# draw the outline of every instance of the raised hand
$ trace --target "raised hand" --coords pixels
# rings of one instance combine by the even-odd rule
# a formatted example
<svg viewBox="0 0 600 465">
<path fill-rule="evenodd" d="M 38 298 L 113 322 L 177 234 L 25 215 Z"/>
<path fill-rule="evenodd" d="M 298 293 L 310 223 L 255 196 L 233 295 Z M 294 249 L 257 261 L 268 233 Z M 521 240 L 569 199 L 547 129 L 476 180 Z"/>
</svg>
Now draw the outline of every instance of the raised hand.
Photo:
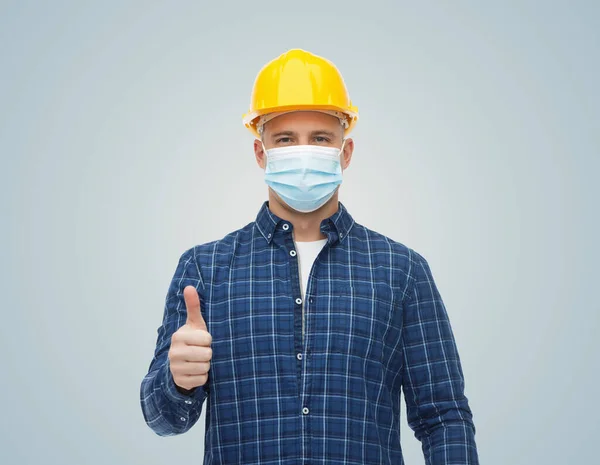
<svg viewBox="0 0 600 465">
<path fill-rule="evenodd" d="M 170 368 L 175 384 L 185 390 L 192 390 L 207 383 L 212 355 L 211 343 L 212 339 L 201 313 L 199 296 L 193 285 L 185 286 L 183 293 L 187 312 L 187 322 L 177 330 L 171 337 L 171 343 L 168 355 L 170 363 Z"/>
</svg>

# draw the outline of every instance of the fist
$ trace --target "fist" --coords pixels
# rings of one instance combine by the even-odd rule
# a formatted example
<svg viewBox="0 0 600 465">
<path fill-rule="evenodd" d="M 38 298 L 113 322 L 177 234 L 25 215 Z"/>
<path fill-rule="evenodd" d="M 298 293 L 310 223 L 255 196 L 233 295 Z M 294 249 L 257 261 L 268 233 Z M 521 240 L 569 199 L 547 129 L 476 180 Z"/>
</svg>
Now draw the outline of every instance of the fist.
<svg viewBox="0 0 600 465">
<path fill-rule="evenodd" d="M 195 288 L 191 285 L 185 287 L 183 292 L 187 313 L 187 322 L 172 335 L 170 348 L 168 354 L 170 368 L 174 381 L 177 386 L 186 390 L 191 390 L 207 383 L 212 355 L 211 343 L 212 339 L 201 313 L 199 296 Z"/>
</svg>

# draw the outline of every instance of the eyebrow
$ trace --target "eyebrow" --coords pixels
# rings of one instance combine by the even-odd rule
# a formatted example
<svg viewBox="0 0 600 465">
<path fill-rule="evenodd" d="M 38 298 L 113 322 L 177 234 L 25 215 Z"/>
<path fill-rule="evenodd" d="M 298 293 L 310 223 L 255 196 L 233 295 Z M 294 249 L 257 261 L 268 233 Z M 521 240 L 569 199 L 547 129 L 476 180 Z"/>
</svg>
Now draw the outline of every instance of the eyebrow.
<svg viewBox="0 0 600 465">
<path fill-rule="evenodd" d="M 312 131 L 310 134 L 312 137 L 320 135 L 324 135 L 333 138 L 336 136 L 333 132 L 324 130 L 315 130 L 317 131 Z M 275 138 L 283 136 L 297 136 L 297 133 L 293 131 L 282 131 L 272 134 L 271 138 L 272 137 Z"/>
<path fill-rule="evenodd" d="M 273 136 L 270 137 L 277 138 L 275 137 L 286 136 L 292 136 L 296 135 L 296 133 L 292 131 L 281 131 L 271 135 Z"/>
<path fill-rule="evenodd" d="M 319 130 L 311 132 L 311 136 L 324 135 L 333 138 L 336 136 L 333 132 L 322 130 Z"/>
</svg>

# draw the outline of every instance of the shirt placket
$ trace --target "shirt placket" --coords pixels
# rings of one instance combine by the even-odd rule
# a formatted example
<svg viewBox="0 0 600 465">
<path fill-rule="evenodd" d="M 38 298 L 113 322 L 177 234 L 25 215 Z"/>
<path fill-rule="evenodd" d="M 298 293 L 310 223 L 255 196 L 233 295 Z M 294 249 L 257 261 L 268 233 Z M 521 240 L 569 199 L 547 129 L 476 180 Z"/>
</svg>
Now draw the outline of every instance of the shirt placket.
<svg viewBox="0 0 600 465">
<path fill-rule="evenodd" d="M 300 278 L 299 259 L 293 238 L 291 223 L 284 222 L 281 226 L 283 233 L 283 250 L 287 256 L 289 264 L 289 275 L 290 295 L 292 295 L 294 315 L 294 349 L 296 362 L 298 405 L 298 427 L 300 435 L 298 445 L 303 463 L 307 463 L 306 459 L 308 452 L 306 448 L 306 437 L 310 434 L 307 430 L 307 423 L 305 419 L 308 411 L 308 407 L 304 403 L 302 384 L 303 354 L 302 319 L 303 303 Z"/>
<path fill-rule="evenodd" d="M 310 440 L 311 435 L 310 428 L 310 404 L 309 399 L 311 383 L 310 371 L 311 363 L 308 349 L 310 337 L 308 332 L 309 324 L 308 311 L 313 307 L 308 305 L 313 302 L 312 293 L 312 275 L 316 273 L 316 269 L 319 257 L 329 245 L 332 239 L 326 226 L 323 231 L 328 237 L 328 241 L 315 259 L 311 268 L 306 291 L 302 300 L 299 258 L 293 238 L 292 228 L 290 224 L 284 223 L 281 228 L 289 234 L 284 234 L 284 248 L 289 258 L 290 282 L 292 295 L 294 299 L 294 345 L 296 356 L 300 417 L 301 451 L 303 465 L 310 463 L 310 453 L 311 449 Z"/>
</svg>

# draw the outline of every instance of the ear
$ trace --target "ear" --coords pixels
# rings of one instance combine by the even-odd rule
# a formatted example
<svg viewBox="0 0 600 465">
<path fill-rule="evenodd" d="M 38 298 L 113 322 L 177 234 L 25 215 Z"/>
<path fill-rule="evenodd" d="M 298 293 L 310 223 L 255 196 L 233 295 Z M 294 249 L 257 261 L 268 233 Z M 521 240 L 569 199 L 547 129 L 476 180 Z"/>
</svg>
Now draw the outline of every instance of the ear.
<svg viewBox="0 0 600 465">
<path fill-rule="evenodd" d="M 345 140 L 344 149 L 341 155 L 341 162 L 342 170 L 346 169 L 350 163 L 352 156 L 354 148 L 354 144 L 353 139 L 349 138 Z"/>
<path fill-rule="evenodd" d="M 255 139 L 253 144 L 255 156 L 257 163 L 262 169 L 266 169 L 266 155 L 263 149 L 262 141 L 259 139 Z"/>
</svg>

